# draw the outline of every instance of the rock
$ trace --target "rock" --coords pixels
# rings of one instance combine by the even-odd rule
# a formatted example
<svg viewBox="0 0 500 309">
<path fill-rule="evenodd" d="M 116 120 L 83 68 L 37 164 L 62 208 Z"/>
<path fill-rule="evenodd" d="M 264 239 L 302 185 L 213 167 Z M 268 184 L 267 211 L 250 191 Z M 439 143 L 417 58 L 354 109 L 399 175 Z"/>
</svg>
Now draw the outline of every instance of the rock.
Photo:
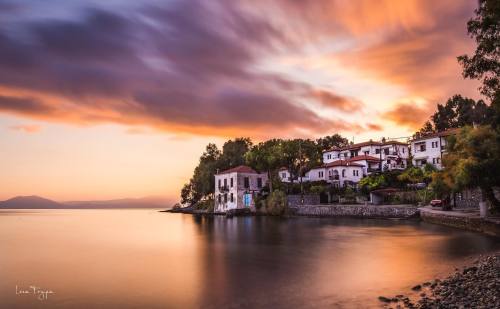
<svg viewBox="0 0 500 309">
<path fill-rule="evenodd" d="M 379 296 L 378 298 L 381 302 L 390 303 L 391 301 L 391 299 L 383 296 Z"/>
</svg>

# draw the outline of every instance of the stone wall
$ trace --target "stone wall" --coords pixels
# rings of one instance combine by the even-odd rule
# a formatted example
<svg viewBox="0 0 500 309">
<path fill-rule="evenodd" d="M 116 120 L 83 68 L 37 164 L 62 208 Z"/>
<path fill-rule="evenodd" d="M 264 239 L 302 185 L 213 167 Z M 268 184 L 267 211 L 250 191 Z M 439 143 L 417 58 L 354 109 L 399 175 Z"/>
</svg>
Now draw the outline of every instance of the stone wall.
<svg viewBox="0 0 500 309">
<path fill-rule="evenodd" d="M 438 224 L 453 227 L 487 234 L 500 237 L 500 222 L 497 222 L 491 219 L 483 219 L 479 217 L 475 217 L 466 215 L 461 216 L 446 214 L 446 211 L 427 210 L 429 209 L 422 208 L 420 211 L 420 216 L 423 221 L 435 224 Z"/>
<path fill-rule="evenodd" d="M 320 203 L 320 196 L 316 194 L 308 194 L 303 196 L 304 200 L 303 204 L 301 201 L 302 195 L 298 194 L 300 195 L 287 195 L 287 199 L 289 207 L 301 206 L 302 204 L 307 205 L 319 205 Z"/>
<path fill-rule="evenodd" d="M 482 195 L 480 190 L 478 189 L 466 189 L 456 194 L 455 199 L 455 203 L 454 207 L 459 208 L 479 208 L 479 203 L 481 200 Z"/>
<path fill-rule="evenodd" d="M 405 218 L 418 217 L 418 208 L 410 205 L 392 205 L 388 206 L 364 205 L 305 205 L 301 206 L 291 207 L 292 214 L 300 216 L 336 217 L 349 217 L 372 218 Z"/>
</svg>

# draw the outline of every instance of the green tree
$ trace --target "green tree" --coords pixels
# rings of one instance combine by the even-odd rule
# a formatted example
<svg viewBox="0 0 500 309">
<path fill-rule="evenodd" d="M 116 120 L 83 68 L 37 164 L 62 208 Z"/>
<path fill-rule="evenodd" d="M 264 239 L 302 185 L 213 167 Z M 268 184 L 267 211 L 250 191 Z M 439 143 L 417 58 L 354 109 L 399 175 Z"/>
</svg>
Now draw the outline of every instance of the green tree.
<svg viewBox="0 0 500 309">
<path fill-rule="evenodd" d="M 442 160 L 445 167 L 444 173 L 450 183 L 450 187 L 458 191 L 465 188 L 473 188 L 477 187 L 481 189 L 483 199 L 489 201 L 493 212 L 497 213 L 500 212 L 500 203 L 494 195 L 494 187 L 500 186 L 500 134 L 490 126 L 483 126 L 475 128 L 469 127 L 464 127 L 457 136 L 450 136 L 448 139 L 447 152 Z"/>
<path fill-rule="evenodd" d="M 474 124 L 479 125 L 488 123 L 490 110 L 484 101 L 480 100 L 476 102 L 475 100 L 458 95 L 454 95 L 453 97 L 449 98 L 445 104 L 437 104 L 437 111 L 431 116 L 431 120 L 426 122 L 423 127 L 419 130 L 418 134 L 425 135 L 434 132 L 438 132 L 454 128 L 459 128 L 468 125 L 472 125 Z"/>
<path fill-rule="evenodd" d="M 467 28 L 469 35 L 474 38 L 477 44 L 475 52 L 472 56 L 464 55 L 458 57 L 458 61 L 463 65 L 463 76 L 466 78 L 482 80 L 481 92 L 492 100 L 498 99 L 500 86 L 500 1 L 496 0 L 479 0 L 479 6 L 475 12 L 476 16 L 467 22 Z"/>
<path fill-rule="evenodd" d="M 198 202 L 203 198 L 211 196 L 214 192 L 214 176 L 220 164 L 219 160 L 220 160 L 222 154 L 215 144 L 209 143 L 206 148 L 200 159 L 198 165 L 195 169 L 192 177 L 187 184 L 184 185 L 181 191 L 181 202 L 184 204 L 194 204 Z"/>
<path fill-rule="evenodd" d="M 276 177 L 277 170 L 282 166 L 283 162 L 282 140 L 278 139 L 272 139 L 258 144 L 253 146 L 245 155 L 246 163 L 250 166 L 254 168 L 259 171 L 263 171 L 267 172 L 269 181 L 269 188 L 272 193 L 273 189 L 273 181 Z"/>
<path fill-rule="evenodd" d="M 358 185 L 359 185 L 361 189 L 364 193 L 368 193 L 374 190 L 387 187 L 388 185 L 386 178 L 383 173 L 379 173 L 381 174 L 373 174 L 368 176 L 361 179 Z"/>
<path fill-rule="evenodd" d="M 230 140 L 225 142 L 222 148 L 222 154 L 220 158 L 218 169 L 223 170 L 245 164 L 245 154 L 248 152 L 252 145 L 250 138 L 236 138 L 234 141 Z"/>
<path fill-rule="evenodd" d="M 295 139 L 291 140 L 284 140 L 282 143 L 283 159 L 283 163 L 288 169 L 291 175 L 293 184 L 293 179 L 304 175 L 305 171 L 320 164 L 321 160 L 321 155 L 317 147 L 316 143 L 308 139 Z"/>
<path fill-rule="evenodd" d="M 348 139 L 345 138 L 338 134 L 334 134 L 332 135 L 326 136 L 316 139 L 316 143 L 320 152 L 322 152 L 326 150 L 328 150 L 334 147 L 338 147 L 339 148 L 347 146 L 349 143 Z"/>
</svg>

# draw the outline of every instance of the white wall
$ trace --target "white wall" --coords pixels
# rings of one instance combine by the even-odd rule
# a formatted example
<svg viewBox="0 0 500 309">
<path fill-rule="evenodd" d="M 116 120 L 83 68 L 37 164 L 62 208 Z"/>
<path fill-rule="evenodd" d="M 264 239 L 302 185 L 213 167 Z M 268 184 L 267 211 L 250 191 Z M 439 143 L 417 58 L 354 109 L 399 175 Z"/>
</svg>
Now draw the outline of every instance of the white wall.
<svg viewBox="0 0 500 309">
<path fill-rule="evenodd" d="M 221 174 L 215 175 L 215 212 L 224 212 L 231 209 L 241 208 L 245 207 L 243 197 L 245 193 L 257 193 L 267 184 L 268 178 L 266 173 L 257 174 L 251 173 L 244 173 L 232 172 L 234 173 Z M 249 182 L 249 187 L 245 189 L 245 178 L 248 178 Z M 224 179 L 226 179 L 227 186 L 227 190 L 223 190 L 224 184 Z M 262 187 L 258 187 L 258 179 L 260 178 L 262 182 Z M 224 201 L 224 195 L 227 194 L 227 202 Z M 218 183 L 219 179 L 221 182 L 221 188 L 219 188 Z M 231 192 L 233 195 L 233 202 L 231 202 Z M 231 177 L 233 180 L 233 185 L 231 188 Z M 251 207 L 253 205 L 253 198 Z M 219 200 L 219 194 L 220 196 L 220 203 Z"/>
<path fill-rule="evenodd" d="M 446 143 L 445 139 L 441 137 L 431 137 L 433 138 L 424 139 L 416 141 L 412 141 L 411 146 L 413 158 L 413 165 L 418 166 L 423 165 L 421 160 L 426 160 L 427 163 L 433 164 L 436 168 L 441 169 L 442 165 L 441 159 L 442 153 L 441 149 Z M 425 151 L 420 151 L 420 145 L 425 145 Z"/>
</svg>

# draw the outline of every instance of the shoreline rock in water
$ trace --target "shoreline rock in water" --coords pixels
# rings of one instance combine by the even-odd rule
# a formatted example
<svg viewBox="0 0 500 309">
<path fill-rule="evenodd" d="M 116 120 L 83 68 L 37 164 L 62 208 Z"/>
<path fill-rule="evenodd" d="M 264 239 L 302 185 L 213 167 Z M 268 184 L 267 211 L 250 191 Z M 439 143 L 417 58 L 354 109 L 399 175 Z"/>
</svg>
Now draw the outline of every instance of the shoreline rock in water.
<svg viewBox="0 0 500 309">
<path fill-rule="evenodd" d="M 500 308 L 500 252 L 483 257 L 475 261 L 471 266 L 465 267 L 462 271 L 458 271 L 443 280 L 438 279 L 415 286 L 412 290 L 420 292 L 416 300 L 412 300 L 409 296 L 399 295 L 391 298 L 380 296 L 379 300 L 383 303 L 385 308 L 418 308 L 422 309 L 439 308 Z"/>
</svg>

